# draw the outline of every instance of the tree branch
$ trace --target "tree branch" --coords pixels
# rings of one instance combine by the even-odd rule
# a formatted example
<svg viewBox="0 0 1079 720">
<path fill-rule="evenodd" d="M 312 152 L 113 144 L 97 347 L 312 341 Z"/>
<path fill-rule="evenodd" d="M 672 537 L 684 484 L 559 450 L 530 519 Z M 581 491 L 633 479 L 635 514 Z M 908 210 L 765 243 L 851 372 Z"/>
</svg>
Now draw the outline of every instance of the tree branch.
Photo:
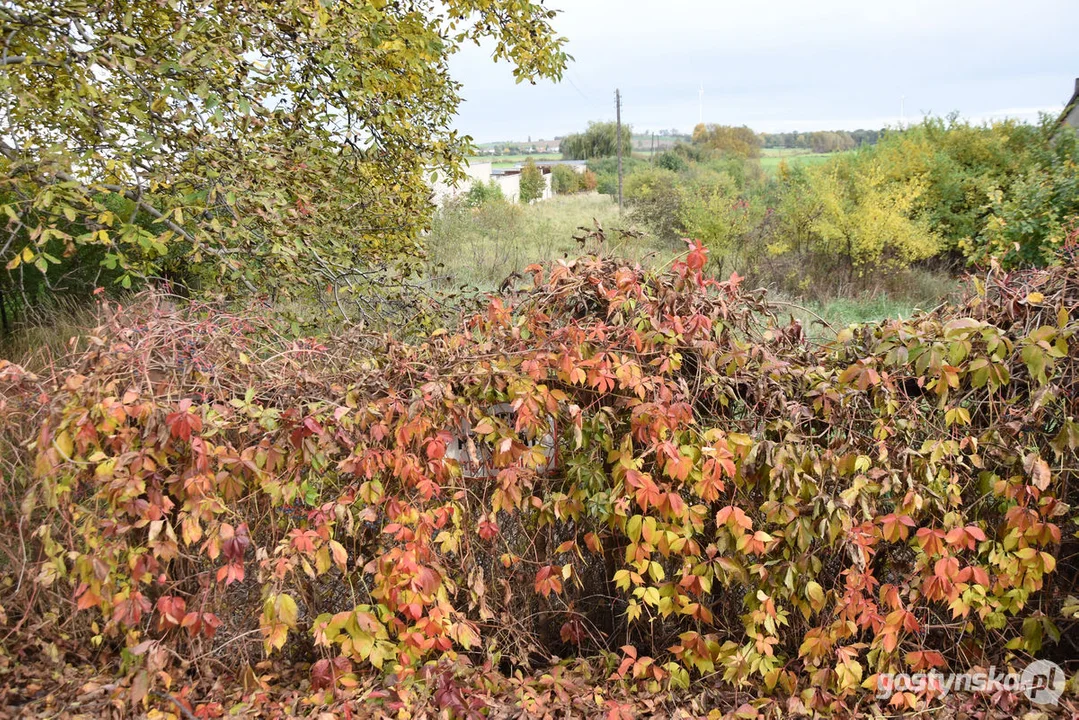
<svg viewBox="0 0 1079 720">
<path fill-rule="evenodd" d="M 185 239 L 196 247 L 201 247 L 228 264 L 226 256 L 230 254 L 227 250 L 211 246 L 199 241 L 184 228 L 168 218 L 160 211 L 142 199 L 141 194 L 131 189 L 119 185 L 104 183 L 95 183 L 90 187 L 64 171 L 57 170 L 54 175 L 62 181 L 76 184 L 80 190 L 86 194 L 91 194 L 92 187 L 98 187 L 123 196 L 134 203 L 168 228 Z M 0 153 L 14 162 L 19 159 L 18 152 L 0 141 Z M 245 277 L 241 275 L 240 279 L 250 292 L 257 292 L 257 288 Z"/>
</svg>

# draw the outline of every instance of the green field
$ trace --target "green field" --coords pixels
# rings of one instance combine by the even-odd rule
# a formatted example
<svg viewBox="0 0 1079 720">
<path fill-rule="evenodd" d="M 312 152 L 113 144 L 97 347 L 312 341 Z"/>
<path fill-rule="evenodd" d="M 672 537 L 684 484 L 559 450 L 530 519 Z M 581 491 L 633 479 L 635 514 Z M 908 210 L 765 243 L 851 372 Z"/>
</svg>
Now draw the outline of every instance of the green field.
<svg viewBox="0 0 1079 720">
<path fill-rule="evenodd" d="M 511 155 L 496 155 L 474 156 L 467 158 L 468 162 L 472 164 L 488 162 L 492 163 L 495 168 L 502 168 L 511 167 L 523 162 L 530 157 L 537 161 L 552 160 L 558 160 L 562 159 L 561 153 L 556 152 L 550 153 L 536 153 L 527 155 L 523 154 Z"/>
<path fill-rule="evenodd" d="M 782 161 L 786 161 L 790 165 L 808 165 L 825 163 L 828 159 L 844 154 L 842 153 L 815 153 L 810 150 L 795 148 L 764 148 L 760 159 L 761 167 L 768 173 L 774 173 Z"/>
<path fill-rule="evenodd" d="M 786 161 L 789 165 L 800 164 L 819 164 L 825 162 L 830 158 L 843 153 L 816 153 L 805 149 L 767 148 L 762 150 L 760 161 L 762 168 L 770 174 L 775 172 L 781 161 Z M 473 156 L 467 159 L 471 164 L 489 162 L 499 169 L 512 167 L 523 162 L 530 156 L 537 161 L 562 159 L 558 152 L 547 153 Z M 647 160 L 650 156 L 649 152 L 638 149 L 632 155 Z"/>
</svg>

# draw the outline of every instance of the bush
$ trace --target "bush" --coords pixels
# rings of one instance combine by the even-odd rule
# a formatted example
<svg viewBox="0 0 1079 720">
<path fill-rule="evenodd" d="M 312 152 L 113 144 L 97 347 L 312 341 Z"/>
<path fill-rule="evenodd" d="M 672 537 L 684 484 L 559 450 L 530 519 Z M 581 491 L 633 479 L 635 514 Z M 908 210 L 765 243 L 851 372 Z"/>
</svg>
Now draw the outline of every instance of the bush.
<svg viewBox="0 0 1079 720">
<path fill-rule="evenodd" d="M 493 179 L 485 183 L 475 179 L 465 197 L 465 203 L 470 207 L 479 207 L 494 202 L 500 202 L 505 200 L 501 186 Z"/>
<path fill-rule="evenodd" d="M 597 192 L 617 197 L 617 158 L 603 158 L 588 161 L 588 169 L 594 172 L 597 178 Z M 635 157 L 623 157 L 623 167 L 624 183 L 627 178 L 638 171 L 646 169 L 651 166 L 645 161 Z"/>
<path fill-rule="evenodd" d="M 552 172 L 551 184 L 553 192 L 557 194 L 572 194 L 578 192 L 581 188 L 581 177 L 572 167 L 564 165 L 556 165 Z"/>
<path fill-rule="evenodd" d="M 648 227 L 660 238 L 670 241 L 677 240 L 681 235 L 681 195 L 678 183 L 678 176 L 669 170 L 658 168 L 650 168 L 636 172 L 624 179 L 624 198 L 630 206 L 634 220 Z"/>
<path fill-rule="evenodd" d="M 656 157 L 655 166 L 678 173 L 685 172 L 689 167 L 688 161 L 681 155 L 672 151 L 665 151 Z"/>
<path fill-rule="evenodd" d="M 1073 643 L 1075 600 L 1063 598 L 1076 572 L 1071 512 L 1079 498 L 1079 353 L 1079 265 L 1021 276 L 992 275 L 965 304 L 911 319 L 846 330 L 826 347 L 806 341 L 798 324 L 775 324 L 776 308 L 732 279 L 721 283 L 701 274 L 706 254 L 698 247 L 664 273 L 652 274 L 618 260 L 591 258 L 531 269 L 533 289 L 499 297 L 453 330 L 412 345 L 376 335 L 282 343 L 257 313 L 239 318 L 204 307 L 174 313 L 153 305 L 118 308 L 94 334 L 93 347 L 41 379 L 0 360 L 5 540 L 26 552 L 8 554 L 10 576 L 30 579 L 5 595 L 5 612 L 23 615 L 35 632 L 64 631 L 104 649 L 125 649 L 137 688 L 211 649 L 238 654 L 250 627 L 268 656 L 289 647 L 294 660 L 322 660 L 311 681 L 329 689 L 355 686 L 356 673 L 380 671 L 412 686 L 458 687 L 426 662 L 469 651 L 475 665 L 529 667 L 531 657 L 595 657 L 558 670 L 566 689 L 578 672 L 618 687 L 677 691 L 719 672 L 746 697 L 784 695 L 814 713 L 842 714 L 872 698 L 863 681 L 877 673 L 967 668 L 972 652 L 987 665 L 1044 652 L 1063 629 Z M 929 698 L 899 694 L 899 711 Z M 370 692 L 369 702 L 389 705 L 397 695 Z"/>
<path fill-rule="evenodd" d="M 581 190 L 585 192 L 591 192 L 596 190 L 598 185 L 598 181 L 596 173 L 589 169 L 586 169 L 580 176 L 580 182 Z"/>
<path fill-rule="evenodd" d="M 911 265 L 934 257 L 940 250 L 943 241 L 916 208 L 923 186 L 911 181 L 894 181 L 868 156 L 842 156 L 822 165 L 782 168 L 777 182 L 759 200 L 765 204 L 756 228 L 740 246 L 744 258 L 751 258 L 743 270 L 752 274 L 755 280 L 801 297 L 855 296 Z"/>
<path fill-rule="evenodd" d="M 959 248 L 971 262 L 986 263 L 994 256 L 1006 267 L 1040 266 L 1052 262 L 1062 248 L 1079 246 L 1079 140 L 1074 130 L 1063 127 L 1055 136 L 1053 142 L 1035 149 L 1030 167 L 1013 178 L 1004 188 L 991 191 L 988 197 L 988 215 L 977 238 L 959 240 Z"/>
<path fill-rule="evenodd" d="M 741 255 L 749 233 L 755 229 L 763 219 L 765 209 L 757 199 L 740 191 L 735 180 L 725 173 L 715 173 L 709 182 L 701 183 L 699 177 L 694 178 L 694 183 L 685 187 L 682 192 L 678 218 L 687 236 L 701 241 L 709 249 L 714 260 L 721 262 L 733 253 Z"/>
</svg>

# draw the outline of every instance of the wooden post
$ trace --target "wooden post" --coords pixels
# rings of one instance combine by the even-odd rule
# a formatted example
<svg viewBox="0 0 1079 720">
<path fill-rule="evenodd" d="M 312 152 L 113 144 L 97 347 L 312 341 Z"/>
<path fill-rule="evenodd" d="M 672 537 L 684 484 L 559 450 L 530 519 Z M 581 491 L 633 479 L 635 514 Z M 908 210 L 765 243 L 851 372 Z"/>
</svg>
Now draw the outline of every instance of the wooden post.
<svg viewBox="0 0 1079 720">
<path fill-rule="evenodd" d="M 623 209 L 623 173 L 622 156 L 623 152 L 622 141 L 622 133 L 621 116 L 620 112 L 621 106 L 620 90 L 616 88 L 616 119 L 618 171 L 618 196 L 619 214 Z"/>
</svg>

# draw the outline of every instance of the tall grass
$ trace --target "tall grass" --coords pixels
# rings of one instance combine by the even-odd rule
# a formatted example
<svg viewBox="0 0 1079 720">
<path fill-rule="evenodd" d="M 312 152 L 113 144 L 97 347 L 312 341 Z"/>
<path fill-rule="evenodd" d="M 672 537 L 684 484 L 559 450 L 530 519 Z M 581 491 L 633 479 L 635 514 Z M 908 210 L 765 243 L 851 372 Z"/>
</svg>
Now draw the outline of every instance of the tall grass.
<svg viewBox="0 0 1079 720">
<path fill-rule="evenodd" d="M 431 274 L 439 279 L 443 287 L 467 285 L 484 290 L 495 290 L 512 272 L 520 272 L 533 263 L 561 258 L 572 259 L 586 252 L 616 254 L 633 260 L 663 264 L 682 251 L 684 247 L 658 240 L 650 234 L 637 238 L 623 238 L 618 230 L 634 229 L 630 218 L 619 215 L 617 205 L 609 196 L 597 193 L 556 197 L 529 205 L 493 201 L 475 209 L 462 204 L 451 204 L 439 211 L 426 241 L 429 253 Z M 579 225 L 592 229 L 596 222 L 603 230 L 607 240 L 601 245 L 592 239 L 583 244 L 573 238 L 582 235 Z"/>
<path fill-rule="evenodd" d="M 852 295 L 813 299 L 789 299 L 778 293 L 773 295 L 774 301 L 802 323 L 808 335 L 820 340 L 830 339 L 838 331 L 852 324 L 875 323 L 885 319 L 910 318 L 919 311 L 930 311 L 946 301 L 956 299 L 961 292 L 961 281 L 937 268 L 910 268 L 898 274 L 889 283 Z"/>
<path fill-rule="evenodd" d="M 485 291 L 495 290 L 512 272 L 519 272 L 532 263 L 562 258 L 571 259 L 588 252 L 615 254 L 653 266 L 665 265 L 684 250 L 683 244 L 659 240 L 649 227 L 635 228 L 629 215 L 619 216 L 616 203 L 608 195 L 592 194 L 557 197 L 530 205 L 492 202 L 476 208 L 454 203 L 439 211 L 427 240 L 430 262 L 429 271 L 442 288 L 469 286 Z M 831 298 L 787 300 L 781 293 L 771 295 L 804 325 L 808 334 L 823 340 L 850 324 L 876 321 L 887 318 L 909 317 L 920 309 L 932 309 L 958 290 L 958 282 L 943 270 L 912 268 L 888 277 L 880 286 L 863 287 L 855 294 Z M 572 238 L 582 234 L 578 226 L 592 227 L 596 221 L 605 231 L 607 241 L 602 248 L 590 239 L 584 246 Z M 616 229 L 637 229 L 645 232 L 642 238 L 621 238 Z M 746 274 L 733 257 L 722 263 L 724 275 L 733 270 Z"/>
<path fill-rule="evenodd" d="M 24 310 L 24 315 L 15 322 L 10 333 L 0 336 L 0 359 L 6 359 L 33 372 L 39 372 L 49 367 L 55 360 L 77 350 L 85 349 L 85 339 L 89 331 L 96 326 L 99 309 L 97 303 L 90 300 L 59 296 L 51 299 L 46 303 Z"/>
</svg>

